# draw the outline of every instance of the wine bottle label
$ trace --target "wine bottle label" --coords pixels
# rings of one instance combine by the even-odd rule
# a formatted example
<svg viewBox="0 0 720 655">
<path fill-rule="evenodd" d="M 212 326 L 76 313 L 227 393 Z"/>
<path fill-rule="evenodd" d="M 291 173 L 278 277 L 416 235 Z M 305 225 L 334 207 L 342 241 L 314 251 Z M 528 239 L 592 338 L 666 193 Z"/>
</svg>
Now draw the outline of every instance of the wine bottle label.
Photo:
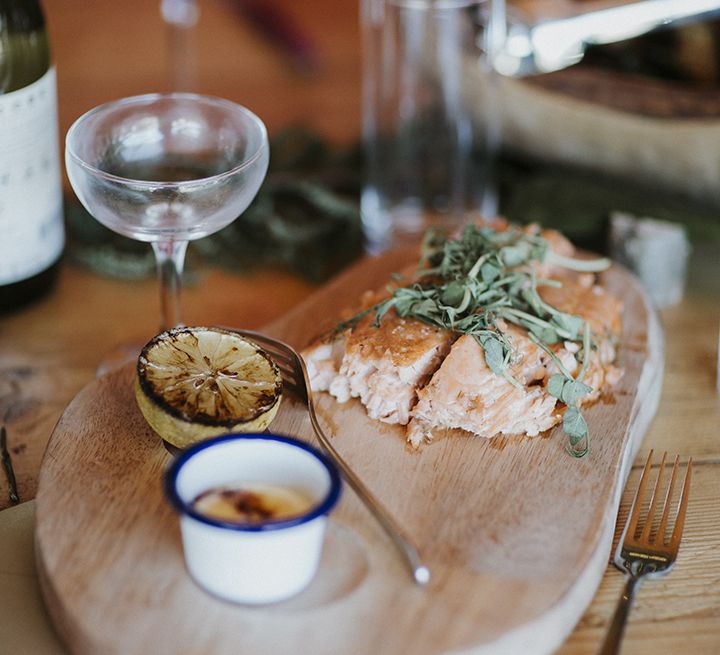
<svg viewBox="0 0 720 655">
<path fill-rule="evenodd" d="M 64 236 L 58 134 L 55 69 L 51 67 L 43 77 L 26 87 L 0 96 L 0 285 L 9 284 L 26 279 L 46 269 L 60 256 L 64 243 Z"/>
</svg>

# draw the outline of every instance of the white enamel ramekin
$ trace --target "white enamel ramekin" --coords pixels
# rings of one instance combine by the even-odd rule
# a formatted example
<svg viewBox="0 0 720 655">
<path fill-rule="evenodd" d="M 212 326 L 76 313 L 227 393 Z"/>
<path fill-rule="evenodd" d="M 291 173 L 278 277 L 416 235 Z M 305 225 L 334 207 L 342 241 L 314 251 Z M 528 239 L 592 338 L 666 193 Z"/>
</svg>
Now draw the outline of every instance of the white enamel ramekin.
<svg viewBox="0 0 720 655">
<path fill-rule="evenodd" d="M 186 565 L 194 581 L 209 592 L 223 599 L 238 603 L 257 604 L 276 602 L 295 595 L 308 585 L 317 570 L 323 545 L 327 516 L 338 500 L 341 489 L 341 479 L 335 465 L 318 450 L 299 440 L 269 433 L 255 434 L 235 433 L 204 441 L 185 451 L 174 460 L 165 474 L 165 493 L 179 515 Z M 296 517 L 251 524 L 228 523 L 210 518 L 195 511 L 191 504 L 198 496 L 209 489 L 239 481 L 284 485 L 303 490 L 315 501 L 307 513 Z"/>
</svg>

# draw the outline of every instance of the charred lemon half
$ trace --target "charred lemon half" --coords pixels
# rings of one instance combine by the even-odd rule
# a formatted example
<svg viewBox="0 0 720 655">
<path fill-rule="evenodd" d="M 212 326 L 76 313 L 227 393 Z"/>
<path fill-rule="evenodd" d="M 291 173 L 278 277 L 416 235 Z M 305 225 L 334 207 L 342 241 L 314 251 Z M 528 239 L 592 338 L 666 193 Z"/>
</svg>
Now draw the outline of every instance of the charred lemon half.
<svg viewBox="0 0 720 655">
<path fill-rule="evenodd" d="M 282 377 L 277 367 L 266 352 L 256 344 L 229 330 L 211 327 L 178 327 L 159 334 L 144 346 L 139 357 L 135 379 L 135 394 L 138 405 L 147 422 L 160 437 L 179 448 L 231 431 L 256 432 L 264 430 L 276 415 L 282 395 Z"/>
</svg>

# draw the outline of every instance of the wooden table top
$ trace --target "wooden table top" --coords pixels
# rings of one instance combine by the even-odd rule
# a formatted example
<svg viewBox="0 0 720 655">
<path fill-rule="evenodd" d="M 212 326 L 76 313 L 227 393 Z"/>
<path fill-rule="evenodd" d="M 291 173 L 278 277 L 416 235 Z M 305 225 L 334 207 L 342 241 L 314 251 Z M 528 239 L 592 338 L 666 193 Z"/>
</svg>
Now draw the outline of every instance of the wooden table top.
<svg viewBox="0 0 720 655">
<path fill-rule="evenodd" d="M 716 388 L 720 290 L 716 268 L 717 253 L 699 247 L 693 259 L 689 286 L 684 302 L 660 313 L 666 336 L 666 370 L 660 409 L 641 449 L 622 503 L 621 520 L 627 512 L 642 465 L 650 448 L 694 458 L 695 472 L 684 539 L 677 566 L 669 577 L 643 585 L 631 615 L 623 652 L 629 654 L 684 652 L 688 655 L 720 651 L 720 523 L 720 403 Z M 144 342 L 156 332 L 158 305 L 156 281 L 128 282 L 105 278 L 66 263 L 57 288 L 48 298 L 17 314 L 0 317 L 0 416 L 5 416 L 9 445 L 22 501 L 33 498 L 43 451 L 54 425 L 71 398 L 94 377 L 96 366 L 112 348 L 126 341 Z M 335 141 L 349 143 L 358 137 L 360 121 L 360 59 L 357 3 L 346 0 L 317 0 L 305 4 L 274 0 L 317 45 L 321 64 L 316 73 L 301 75 L 291 69 L 285 56 L 221 0 L 203 1 L 196 37 L 198 60 L 197 90 L 243 102 L 264 118 L 271 132 L 294 122 L 309 125 Z M 167 89 L 164 30 L 155 1 L 127 0 L 122 3 L 76 0 L 44 0 L 58 72 L 61 135 L 78 115 L 99 103 L 122 96 Z M 314 287 L 289 273 L 265 269 L 241 276 L 211 268 L 201 270 L 197 282 L 184 290 L 184 314 L 187 324 L 235 324 L 250 328 L 266 324 L 306 297 Z M 596 652 L 620 593 L 623 577 L 610 565 L 597 595 L 560 653 L 570 655 Z M 0 474 L 0 509 L 9 505 L 6 479 Z"/>
</svg>

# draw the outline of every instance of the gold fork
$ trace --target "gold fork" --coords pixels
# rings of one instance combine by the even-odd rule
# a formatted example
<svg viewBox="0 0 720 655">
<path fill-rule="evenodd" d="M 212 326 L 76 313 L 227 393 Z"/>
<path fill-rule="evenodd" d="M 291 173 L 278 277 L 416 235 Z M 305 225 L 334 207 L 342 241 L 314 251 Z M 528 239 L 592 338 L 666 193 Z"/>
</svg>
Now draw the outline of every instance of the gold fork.
<svg viewBox="0 0 720 655">
<path fill-rule="evenodd" d="M 670 481 L 664 498 L 661 518 L 656 533 L 652 530 L 653 522 L 659 499 L 667 454 L 663 454 L 649 506 L 641 533 L 637 534 L 643 495 L 649 476 L 653 453 L 652 449 L 646 461 L 631 511 L 615 553 L 614 560 L 615 566 L 628 575 L 624 590 L 613 617 L 610 628 L 598 655 L 610 655 L 618 653 L 626 622 L 636 592 L 641 579 L 658 577 L 670 571 L 676 559 L 682 535 L 687 507 L 692 465 L 692 458 L 688 462 L 673 529 L 668 541 L 665 537 L 679 465 L 679 455 L 675 458 Z"/>
</svg>

